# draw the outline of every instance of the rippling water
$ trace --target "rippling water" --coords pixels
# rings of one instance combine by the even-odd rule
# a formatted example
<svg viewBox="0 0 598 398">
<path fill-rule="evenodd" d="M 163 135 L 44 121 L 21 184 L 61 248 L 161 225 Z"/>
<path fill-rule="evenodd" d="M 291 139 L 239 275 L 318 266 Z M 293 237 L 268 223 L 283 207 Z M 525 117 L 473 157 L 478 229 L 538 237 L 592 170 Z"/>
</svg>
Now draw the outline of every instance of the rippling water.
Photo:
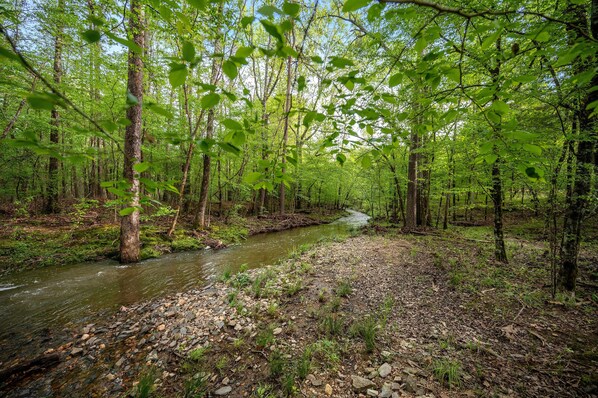
<svg viewBox="0 0 598 398">
<path fill-rule="evenodd" d="M 204 285 L 210 279 L 228 270 L 234 272 L 243 264 L 253 268 L 275 263 L 300 245 L 345 234 L 350 227 L 356 227 L 366 224 L 369 217 L 362 213 L 350 211 L 350 215 L 342 218 L 331 224 L 307 227 L 250 237 L 241 244 L 217 251 L 208 250 L 170 254 L 157 259 L 148 260 L 134 265 L 122 266 L 113 261 L 79 264 L 28 271 L 0 279 L 0 365 L 14 357 L 35 354 L 68 338 L 65 327 L 72 323 L 91 322 L 99 316 L 107 314 L 123 306 Z"/>
</svg>

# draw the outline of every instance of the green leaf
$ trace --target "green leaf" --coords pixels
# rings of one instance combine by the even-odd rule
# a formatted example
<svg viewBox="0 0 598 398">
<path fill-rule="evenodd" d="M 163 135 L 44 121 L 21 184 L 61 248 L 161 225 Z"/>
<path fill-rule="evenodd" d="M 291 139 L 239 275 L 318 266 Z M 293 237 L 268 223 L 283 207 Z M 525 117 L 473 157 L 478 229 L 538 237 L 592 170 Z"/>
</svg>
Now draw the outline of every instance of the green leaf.
<svg viewBox="0 0 598 398">
<path fill-rule="evenodd" d="M 46 93 L 34 93 L 27 96 L 27 101 L 31 107 L 31 108 L 39 110 L 53 110 L 58 102 L 58 98 L 52 94 Z"/>
<path fill-rule="evenodd" d="M 369 4 L 370 4 L 370 0 L 347 0 L 344 4 L 342 10 L 344 12 L 353 12 L 365 7 Z"/>
<path fill-rule="evenodd" d="M 361 166 L 366 169 L 368 169 L 370 168 L 372 164 L 372 160 L 370 156 L 368 155 L 366 155 L 362 157 L 361 162 Z"/>
<path fill-rule="evenodd" d="M 243 145 L 245 143 L 246 137 L 243 131 L 235 131 L 232 136 L 231 139 L 232 143 L 236 146 L 239 147 Z"/>
<path fill-rule="evenodd" d="M 414 50 L 418 53 L 422 52 L 426 47 L 427 45 L 428 44 L 426 39 L 423 36 L 419 38 L 414 46 Z"/>
<path fill-rule="evenodd" d="M 81 35 L 85 41 L 89 43 L 93 43 L 97 42 L 101 39 L 101 35 L 99 31 L 95 30 L 87 30 L 83 32 L 82 31 Z"/>
<path fill-rule="evenodd" d="M 264 5 L 258 9 L 258 13 L 271 18 L 273 17 L 275 13 L 282 14 L 281 10 L 280 10 L 276 7 L 269 5 Z"/>
<path fill-rule="evenodd" d="M 126 102 L 127 105 L 132 106 L 139 104 L 139 101 L 137 97 L 133 95 L 130 91 L 127 91 Z"/>
<path fill-rule="evenodd" d="M 296 158 L 290 156 L 286 156 L 286 158 L 287 162 L 291 164 L 296 167 L 298 164 L 297 159 L 294 159 Z"/>
<path fill-rule="evenodd" d="M 524 150 L 535 155 L 540 156 L 542 153 L 542 148 L 536 145 L 530 144 L 523 144 L 522 146 Z"/>
<path fill-rule="evenodd" d="M 245 175 L 243 179 L 245 183 L 252 185 L 256 184 L 257 182 L 261 180 L 263 176 L 262 173 L 258 172 L 251 172 L 246 175 Z"/>
<path fill-rule="evenodd" d="M 196 52 L 194 45 L 192 43 L 185 41 L 183 44 L 182 51 L 183 59 L 188 62 L 192 62 L 195 60 Z"/>
<path fill-rule="evenodd" d="M 173 88 L 175 88 L 184 84 L 186 80 L 188 73 L 186 65 L 182 64 L 178 64 L 174 63 L 176 64 L 171 64 L 171 68 L 169 74 L 169 81 Z"/>
<path fill-rule="evenodd" d="M 490 164 L 494 164 L 494 162 L 498 159 L 498 155 L 494 154 L 488 154 L 483 157 L 486 163 Z"/>
<path fill-rule="evenodd" d="M 210 93 L 201 98 L 201 108 L 204 109 L 209 109 L 215 107 L 220 101 L 220 95 L 216 93 Z"/>
<path fill-rule="evenodd" d="M 504 102 L 500 100 L 497 100 L 492 103 L 491 107 L 497 114 L 502 116 L 503 115 L 507 114 L 510 110 L 509 106 Z"/>
<path fill-rule="evenodd" d="M 238 70 L 236 65 L 233 61 L 228 60 L 223 63 L 223 71 L 226 76 L 231 80 L 234 80 L 238 74 Z"/>
<path fill-rule="evenodd" d="M 550 39 L 550 33 L 546 31 L 543 31 L 536 36 L 535 40 L 539 42 L 548 42 Z"/>
<path fill-rule="evenodd" d="M 218 146 L 222 148 L 224 151 L 234 154 L 232 155 L 238 156 L 241 152 L 241 150 L 233 144 L 225 142 L 218 142 Z"/>
<path fill-rule="evenodd" d="M 135 172 L 140 173 L 144 172 L 150 168 L 151 167 L 151 163 L 147 162 L 141 162 L 134 165 L 133 168 Z"/>
<path fill-rule="evenodd" d="M 199 10 L 201 10 L 205 9 L 208 3 L 208 1 L 206 0 L 187 0 L 188 3 L 193 7 Z"/>
<path fill-rule="evenodd" d="M 346 156 L 344 154 L 340 153 L 336 155 L 336 160 L 342 167 L 346 161 Z"/>
<path fill-rule="evenodd" d="M 403 78 L 404 75 L 401 73 L 396 73 L 389 78 L 389 87 L 392 88 L 398 85 L 402 82 Z"/>
<path fill-rule="evenodd" d="M 496 43 L 502 32 L 502 29 L 498 29 L 498 30 L 489 36 L 485 39 L 483 41 L 481 45 L 481 49 L 484 50 L 488 49 L 490 46 Z"/>
<path fill-rule="evenodd" d="M 268 34 L 275 38 L 279 43 L 283 43 L 284 42 L 284 38 L 282 34 L 279 26 L 270 21 L 266 20 L 260 20 L 260 22 Z"/>
<path fill-rule="evenodd" d="M 254 49 L 254 47 L 250 47 L 242 46 L 238 48 L 235 54 L 235 56 L 241 58 L 245 58 L 249 57 L 252 53 Z"/>
<path fill-rule="evenodd" d="M 282 9 L 284 13 L 294 18 L 298 16 L 301 10 L 301 6 L 298 4 L 294 3 L 290 3 L 286 1 L 283 4 Z"/>
<path fill-rule="evenodd" d="M 126 216 L 130 215 L 136 211 L 138 209 L 135 207 L 126 207 L 119 211 L 119 215 L 122 216 Z"/>
<path fill-rule="evenodd" d="M 142 48 L 132 41 L 128 40 L 118 37 L 112 33 L 107 31 L 105 35 L 120 44 L 124 45 L 125 46 L 132 52 L 137 54 L 141 54 L 143 52 Z"/>
<path fill-rule="evenodd" d="M 451 80 L 456 83 L 460 83 L 460 70 L 457 68 L 451 68 L 453 69 L 449 69 L 446 73 L 447 78 Z"/>
<path fill-rule="evenodd" d="M 334 56 L 336 57 L 332 57 L 330 63 L 334 66 L 338 68 L 344 68 L 348 66 L 354 66 L 354 62 L 346 58 L 338 57 Z"/>
<path fill-rule="evenodd" d="M 238 122 L 232 119 L 227 118 L 227 119 L 222 120 L 222 122 L 221 123 L 227 128 L 231 130 L 243 130 L 243 126 Z"/>
<path fill-rule="evenodd" d="M 316 63 L 321 64 L 324 62 L 322 58 L 319 56 L 314 56 L 310 57 L 312 61 Z"/>
<path fill-rule="evenodd" d="M 1 46 L 0 47 L 0 57 L 2 57 L 8 59 L 20 61 L 18 56 L 12 51 Z"/>
<path fill-rule="evenodd" d="M 168 119 L 172 119 L 174 116 L 169 110 L 156 104 L 151 103 L 147 103 L 146 105 L 145 103 L 145 108 L 151 112 L 165 117 Z"/>
<path fill-rule="evenodd" d="M 251 16 L 246 16 L 241 19 L 241 23 L 243 27 L 244 28 L 245 28 L 252 23 L 255 19 L 255 17 Z"/>
<path fill-rule="evenodd" d="M 527 83 L 532 82 L 536 80 L 536 77 L 532 75 L 521 75 L 513 78 L 514 81 L 521 83 Z"/>
<path fill-rule="evenodd" d="M 534 168 L 536 167 L 527 167 L 525 170 L 526 175 L 530 178 L 535 180 L 540 179 L 542 178 L 543 172 L 539 169 Z"/>
</svg>

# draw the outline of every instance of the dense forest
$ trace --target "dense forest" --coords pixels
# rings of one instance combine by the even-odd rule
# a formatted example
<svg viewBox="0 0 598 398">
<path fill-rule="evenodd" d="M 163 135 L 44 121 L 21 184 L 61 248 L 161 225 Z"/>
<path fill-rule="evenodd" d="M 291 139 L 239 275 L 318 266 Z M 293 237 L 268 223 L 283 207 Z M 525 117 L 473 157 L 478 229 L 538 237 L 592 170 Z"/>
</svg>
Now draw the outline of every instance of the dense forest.
<svg viewBox="0 0 598 398">
<path fill-rule="evenodd" d="M 109 227 L 102 249 L 117 244 L 113 257 L 126 265 L 152 256 L 146 241 L 149 228 L 165 243 L 180 235 L 192 240 L 213 236 L 219 247 L 225 225 L 271 222 L 304 224 L 303 215 L 313 215 L 315 222 L 330 221 L 348 207 L 370 215 L 369 233 L 397 233 L 406 239 L 453 238 L 487 247 L 494 271 L 521 261 L 522 243 L 509 241 L 508 232 L 530 230 L 541 249 L 541 280 L 551 300 L 559 297 L 573 306 L 580 283 L 589 289 L 590 314 L 595 313 L 595 254 L 582 255 L 592 272 L 580 276 L 580 252 L 595 243 L 598 202 L 596 179 L 598 168 L 598 0 L 459 1 L 455 0 L 233 0 L 5 0 L 0 6 L 0 219 L 4 224 L 0 254 L 11 273 L 22 263 L 44 264 L 46 254 L 33 254 L 22 225 L 68 231 L 61 248 L 76 238 L 71 229 L 99 223 Z M 453 244 L 445 242 L 434 256 L 442 258 Z M 487 227 L 483 237 L 471 233 L 476 227 Z M 440 378 L 453 385 L 448 373 Z M 45 246 L 43 233 L 36 246 Z"/>
</svg>

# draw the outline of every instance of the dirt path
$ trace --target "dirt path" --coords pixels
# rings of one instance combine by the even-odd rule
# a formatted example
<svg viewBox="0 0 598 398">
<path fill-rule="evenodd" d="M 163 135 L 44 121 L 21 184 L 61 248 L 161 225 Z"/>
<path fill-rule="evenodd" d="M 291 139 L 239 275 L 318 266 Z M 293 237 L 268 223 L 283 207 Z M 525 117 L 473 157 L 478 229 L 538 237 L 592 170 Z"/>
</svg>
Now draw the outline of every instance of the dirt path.
<svg viewBox="0 0 598 398">
<path fill-rule="evenodd" d="M 77 333 L 72 343 L 56 349 L 63 361 L 40 377 L 13 378 L 3 387 L 8 396 L 125 396 L 145 386 L 156 388 L 160 396 L 187 396 L 272 397 L 296 394 L 309 397 L 404 396 L 451 397 L 463 396 L 564 397 L 597 396 L 598 342 L 597 303 L 557 305 L 528 298 L 543 276 L 535 267 L 536 253 L 520 254 L 499 276 L 487 257 L 487 249 L 473 244 L 452 244 L 432 238 L 361 236 L 346 241 L 324 244 L 274 267 L 238 274 L 201 292 L 190 292 L 124 309 L 105 325 L 90 325 Z M 481 279 L 485 274 L 475 274 L 475 283 L 467 282 L 473 272 L 489 272 L 493 279 Z M 527 285 L 518 284 L 524 268 Z"/>
</svg>

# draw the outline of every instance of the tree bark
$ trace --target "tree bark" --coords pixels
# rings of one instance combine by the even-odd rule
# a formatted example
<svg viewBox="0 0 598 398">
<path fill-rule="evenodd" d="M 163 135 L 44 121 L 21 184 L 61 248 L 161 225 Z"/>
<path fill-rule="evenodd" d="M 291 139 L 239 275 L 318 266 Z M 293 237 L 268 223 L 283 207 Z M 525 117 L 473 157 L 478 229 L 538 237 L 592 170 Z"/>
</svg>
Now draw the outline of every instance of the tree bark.
<svg viewBox="0 0 598 398">
<path fill-rule="evenodd" d="M 120 263 L 127 263 L 138 262 L 140 257 L 140 216 L 139 212 L 140 196 L 140 185 L 139 176 L 134 169 L 135 165 L 139 163 L 141 158 L 142 103 L 143 95 L 143 66 L 141 55 L 129 49 L 128 62 L 128 77 L 127 88 L 129 93 L 136 98 L 137 102 L 129 107 L 126 114 L 130 124 L 126 127 L 124 149 L 124 162 L 123 175 L 129 186 L 129 201 L 128 206 L 135 209 L 131 213 L 122 217 L 120 236 Z M 130 31 L 133 36 L 133 42 L 141 48 L 144 49 L 144 28 L 141 4 L 139 0 L 131 0 L 129 22 Z"/>
<path fill-rule="evenodd" d="M 598 91 L 594 89 L 598 86 L 598 77 L 595 73 L 588 87 L 594 90 L 587 90 L 584 96 L 579 103 L 575 114 L 579 127 L 577 150 L 575 154 L 576 162 L 574 168 L 575 172 L 572 183 L 570 200 L 566 209 L 563 231 L 563 238 L 560 253 L 559 288 L 571 292 L 575 290 L 578 271 L 578 263 L 579 245 L 582 225 L 591 191 L 592 170 L 594 166 L 594 160 L 598 136 L 596 132 L 596 122 L 587 109 L 588 104 L 598 100 Z M 598 0 L 593 0 L 592 2 L 589 31 L 594 38 L 598 37 Z M 582 26 L 586 25 L 586 14 L 583 6 L 574 6 L 572 12 Z M 577 68 L 580 72 L 596 66 L 595 62 L 590 65 L 578 65 Z"/>
<path fill-rule="evenodd" d="M 279 187 L 279 213 L 283 216 L 285 213 L 285 187 L 284 180 L 286 173 L 286 156 L 288 137 L 290 111 L 291 109 L 291 102 L 292 72 L 291 68 L 292 64 L 292 59 L 289 55 L 287 58 L 287 79 L 286 96 L 284 112 L 285 112 L 283 134 L 281 160 L 281 168 L 282 180 Z"/>
<path fill-rule="evenodd" d="M 51 214 L 58 212 L 58 179 L 59 161 L 57 157 L 51 156 L 49 160 L 48 171 L 47 200 L 45 210 L 46 213 Z M 59 17 L 56 29 L 54 52 L 53 79 L 55 86 L 59 86 L 62 80 L 63 69 L 62 66 L 62 58 L 64 27 L 64 22 Z M 51 122 L 50 141 L 55 149 L 58 147 L 59 141 L 60 117 L 59 110 L 55 107 L 51 112 Z M 65 6 L 64 0 L 58 0 L 58 12 L 63 14 Z"/>
<path fill-rule="evenodd" d="M 406 201 L 405 224 L 405 230 L 410 231 L 415 229 L 417 225 L 417 194 L 418 158 L 419 138 L 418 134 L 415 130 L 411 135 L 411 143 L 408 164 L 408 172 L 407 195 Z"/>
</svg>

